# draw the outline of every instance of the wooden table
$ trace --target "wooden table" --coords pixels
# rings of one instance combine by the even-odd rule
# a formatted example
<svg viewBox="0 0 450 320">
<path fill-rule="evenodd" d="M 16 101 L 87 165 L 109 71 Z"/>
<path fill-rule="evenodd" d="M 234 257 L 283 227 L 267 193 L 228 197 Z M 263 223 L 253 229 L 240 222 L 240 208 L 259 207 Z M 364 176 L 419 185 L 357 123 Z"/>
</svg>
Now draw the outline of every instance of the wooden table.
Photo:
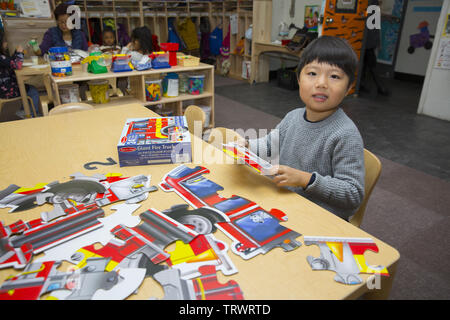
<svg viewBox="0 0 450 320">
<path fill-rule="evenodd" d="M 39 64 L 36 66 L 26 66 L 19 70 L 15 70 L 17 80 L 22 101 L 24 107 L 25 115 L 27 118 L 31 117 L 31 112 L 27 97 L 27 92 L 25 86 L 25 81 L 31 78 L 37 76 L 41 77 L 46 89 L 48 97 L 51 97 L 52 95 L 50 80 L 48 76 L 51 72 L 50 65 L 45 62 L 42 58 L 39 58 Z M 34 109 L 32 112 L 34 113 Z"/>
<path fill-rule="evenodd" d="M 221 272 L 217 273 L 219 282 L 225 283 L 232 279 L 240 285 L 246 299 L 354 299 L 367 292 L 369 298 L 387 298 L 395 275 L 399 253 L 392 247 L 339 218 L 297 194 L 276 187 L 269 178 L 257 174 L 251 169 L 243 165 L 223 164 L 202 164 L 212 172 L 205 177 L 223 186 L 222 196 L 229 197 L 234 194 L 252 200 L 265 209 L 277 208 L 288 214 L 288 221 L 281 224 L 302 234 L 297 240 L 302 242 L 302 246 L 290 252 L 277 248 L 248 260 L 244 260 L 230 251 L 229 255 L 239 272 L 230 276 L 224 276 Z M 1 163 L 0 172 L 1 190 L 13 183 L 19 186 L 30 187 L 37 183 L 69 180 L 69 174 L 81 172 L 87 175 L 98 173 L 119 172 L 126 176 L 151 173 L 151 185 L 157 185 L 166 173 L 177 166 L 171 164 L 128 167 L 110 166 L 98 166 L 98 170 L 84 170 L 83 164 L 94 161 L 104 161 L 110 156 L 118 162 L 116 145 L 126 118 L 156 116 L 153 112 L 139 105 L 130 104 L 122 107 L 92 110 L 0 124 Z M 365 283 L 358 285 L 342 285 L 333 280 L 335 273 L 330 271 L 312 271 L 306 260 L 307 255 L 318 257 L 321 252 L 316 245 L 307 246 L 303 244 L 303 236 L 358 237 L 371 237 L 378 245 L 379 253 L 366 251 L 365 256 L 368 264 L 387 266 L 391 277 L 382 277 L 381 290 L 369 290 Z M 162 211 L 173 205 L 186 203 L 174 193 L 167 193 L 159 190 L 150 194 L 148 198 L 134 214 L 139 214 L 152 207 Z M 38 218 L 42 211 L 51 209 L 51 205 L 44 205 L 27 211 L 9 214 L 7 209 L 0 209 L 0 218 L 6 225 L 21 219 L 25 221 Z M 128 299 L 147 299 L 151 297 L 163 298 L 164 294 L 159 284 L 150 278 L 146 278 L 136 294 Z M 193 150 L 199 148 L 216 160 L 224 156 L 223 152 L 193 136 Z M 13 268 L 0 270 L 0 284 L 9 275 L 17 273 Z M 216 231 L 215 237 L 231 245 L 231 240 L 220 231 Z M 199 165 L 200 155 L 194 154 L 193 163 L 189 167 Z M 110 205 L 103 208 L 107 216 L 111 213 Z M 364 281 L 370 276 L 361 274 Z M 71 265 L 66 262 L 63 267 Z"/>
<path fill-rule="evenodd" d="M 272 43 L 262 42 L 255 41 L 252 48 L 252 63 L 251 70 L 250 83 L 259 82 L 269 82 L 269 59 L 262 54 L 267 53 L 272 53 L 287 54 L 293 56 L 292 58 L 296 57 L 300 57 L 302 51 L 295 53 L 291 51 L 284 46 L 277 44 Z"/>
</svg>

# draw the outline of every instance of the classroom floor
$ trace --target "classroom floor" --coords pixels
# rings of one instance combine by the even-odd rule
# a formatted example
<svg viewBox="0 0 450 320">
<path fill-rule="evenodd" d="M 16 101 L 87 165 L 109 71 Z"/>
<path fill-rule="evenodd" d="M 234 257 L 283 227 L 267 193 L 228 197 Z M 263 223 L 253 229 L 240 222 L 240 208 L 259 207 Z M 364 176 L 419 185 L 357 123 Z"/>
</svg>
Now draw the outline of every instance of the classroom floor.
<svg viewBox="0 0 450 320">
<path fill-rule="evenodd" d="M 391 293 L 390 299 L 450 299 L 450 267 L 450 253 L 447 242 L 450 225 L 450 151 L 448 145 L 450 134 L 450 122 L 444 121 L 421 115 L 416 113 L 421 92 L 422 84 L 391 79 L 382 79 L 392 94 L 387 97 L 377 95 L 375 91 L 360 94 L 358 98 L 350 97 L 345 99 L 343 109 L 359 128 L 366 148 L 376 154 L 382 163 L 382 173 L 368 203 L 361 228 L 394 247 L 400 252 L 401 257 Z M 301 106 L 298 92 L 278 87 L 274 81 L 252 85 L 242 81 L 216 76 L 215 83 L 215 99 L 216 125 L 236 129 L 272 129 L 288 111 Z"/>
</svg>

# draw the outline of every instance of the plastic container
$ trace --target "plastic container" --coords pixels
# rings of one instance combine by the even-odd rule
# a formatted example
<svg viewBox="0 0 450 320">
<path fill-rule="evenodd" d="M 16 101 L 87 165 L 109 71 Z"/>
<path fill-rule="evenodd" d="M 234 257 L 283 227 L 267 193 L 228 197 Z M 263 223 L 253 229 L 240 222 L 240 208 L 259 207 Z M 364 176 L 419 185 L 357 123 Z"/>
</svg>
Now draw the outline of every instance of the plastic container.
<svg viewBox="0 0 450 320">
<path fill-rule="evenodd" d="M 179 92 L 182 93 L 187 93 L 188 91 L 188 82 L 189 78 L 187 74 L 185 73 L 180 73 L 179 76 Z"/>
<path fill-rule="evenodd" d="M 62 77 L 68 76 L 72 75 L 72 65 L 67 47 L 51 47 L 48 52 L 48 57 L 50 62 L 51 70 L 53 76 Z"/>
<path fill-rule="evenodd" d="M 177 97 L 179 94 L 179 78 L 178 74 L 174 73 L 169 73 L 164 77 L 163 82 L 163 93 L 164 97 Z"/>
<path fill-rule="evenodd" d="M 198 95 L 203 93 L 204 89 L 204 83 L 205 75 L 189 75 L 188 86 L 188 93 L 194 95 Z"/>
<path fill-rule="evenodd" d="M 109 87 L 109 83 L 108 80 L 92 80 L 88 82 L 90 92 L 94 103 L 99 104 L 101 104 L 109 102 L 109 95 L 108 91 Z"/>
<path fill-rule="evenodd" d="M 159 101 L 161 98 L 162 89 L 161 88 L 161 84 L 162 80 L 161 79 L 153 80 L 147 79 L 149 80 L 145 80 L 145 86 L 146 100 L 149 101 Z"/>
<path fill-rule="evenodd" d="M 65 103 L 80 102 L 79 89 L 79 88 L 78 84 L 66 84 L 68 85 L 63 85 L 59 86 L 59 92 L 61 103 Z"/>
<path fill-rule="evenodd" d="M 208 127 L 210 123 L 211 111 L 211 107 L 209 106 L 199 106 L 204 112 L 206 117 L 205 118 L 204 128 L 206 128 Z"/>
</svg>

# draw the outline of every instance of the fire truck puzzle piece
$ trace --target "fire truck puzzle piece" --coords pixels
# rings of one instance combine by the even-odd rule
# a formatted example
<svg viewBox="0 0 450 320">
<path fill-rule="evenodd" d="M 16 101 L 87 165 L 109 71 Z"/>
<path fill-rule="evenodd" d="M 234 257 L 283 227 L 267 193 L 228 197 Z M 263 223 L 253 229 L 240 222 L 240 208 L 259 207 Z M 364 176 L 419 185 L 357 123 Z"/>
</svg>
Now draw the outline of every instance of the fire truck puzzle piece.
<svg viewBox="0 0 450 320">
<path fill-rule="evenodd" d="M 222 144 L 222 148 L 223 152 L 237 160 L 238 160 L 238 163 L 243 163 L 257 171 L 259 173 L 265 175 L 271 175 L 273 167 L 270 163 L 261 158 L 255 154 L 247 148 L 239 145 L 235 143 L 229 143 L 227 144 Z"/>
<path fill-rule="evenodd" d="M 98 243 L 105 245 L 114 237 L 110 230 L 121 224 L 127 227 L 134 227 L 140 223 L 140 218 L 132 214 L 141 206 L 138 204 L 131 204 L 121 203 L 113 206 L 110 208 L 115 212 L 103 218 L 98 218 L 99 222 L 101 223 L 102 227 L 77 237 L 45 251 L 45 255 L 35 260 L 36 261 L 55 261 L 64 260 L 72 262 L 71 257 L 76 251 L 86 246 Z"/>
<path fill-rule="evenodd" d="M 33 255 L 49 249 L 62 243 L 68 241 L 81 235 L 102 227 L 101 222 L 97 219 L 104 216 L 104 211 L 94 204 L 87 206 L 81 205 L 77 206 L 75 211 L 48 223 L 42 222 L 41 218 L 25 222 L 21 220 L 5 227 L 0 221 L 0 269 L 7 267 L 22 268 L 31 261 Z"/>
<path fill-rule="evenodd" d="M 170 258 L 170 254 L 164 251 L 164 248 L 171 243 L 180 240 L 187 244 L 199 234 L 155 209 L 150 209 L 140 214 L 142 223 L 135 227 L 131 228 L 121 225 L 117 226 L 111 230 L 115 237 L 103 247 L 97 250 L 93 244 L 82 248 L 72 255 L 71 262 L 76 263 L 80 266 L 90 257 L 112 257 L 106 268 L 108 271 L 118 268 L 140 267 L 145 266 L 147 269 L 147 275 L 151 275 L 164 268 L 156 265 Z"/>
<path fill-rule="evenodd" d="M 106 175 L 96 174 L 92 176 L 86 176 L 80 173 L 76 173 L 70 176 L 74 179 L 63 183 L 55 182 L 48 184 L 39 184 L 32 188 L 20 188 L 15 185 L 11 185 L 0 192 L 0 208 L 5 207 L 11 207 L 10 212 L 20 211 L 32 208 L 45 203 L 53 204 L 53 210 L 48 212 L 41 213 L 41 219 L 46 222 L 65 215 L 73 208 L 80 204 L 89 205 L 95 203 L 99 206 L 104 206 L 114 202 L 124 200 L 128 203 L 135 203 L 147 199 L 149 193 L 157 190 L 157 186 L 150 186 L 151 176 L 140 175 L 132 177 L 124 177 L 120 174 L 114 173 L 110 173 Z"/>
<path fill-rule="evenodd" d="M 238 272 L 238 271 L 227 254 L 228 247 L 224 242 L 217 240 L 211 233 L 206 235 L 199 235 L 186 245 L 181 241 L 176 241 L 176 247 L 174 251 L 169 251 L 170 257 L 167 261 L 168 265 L 172 267 L 180 270 L 180 277 L 185 280 L 200 276 L 199 268 L 204 265 L 215 265 L 217 270 L 221 270 L 224 275 L 230 275 Z"/>
<path fill-rule="evenodd" d="M 210 173 L 208 169 L 198 166 L 192 169 L 184 165 L 181 165 L 169 172 L 160 184 L 161 189 L 166 192 L 174 191 L 182 198 L 193 207 L 206 209 L 212 215 L 216 215 L 219 222 L 215 223 L 218 228 L 233 240 L 232 251 L 244 259 L 249 259 L 258 254 L 264 254 L 276 247 L 280 247 L 287 251 L 293 250 L 302 245 L 296 238 L 302 235 L 279 224 L 287 220 L 286 214 L 277 209 L 273 209 L 268 212 L 252 201 L 234 195 L 230 198 L 224 198 L 216 193 L 224 188 L 205 178 L 201 174 Z"/>
<path fill-rule="evenodd" d="M 217 281 L 216 269 L 215 266 L 209 265 L 199 267 L 200 276 L 196 278 L 187 280 L 183 280 L 180 275 L 180 270 L 176 269 L 167 269 L 159 272 L 153 275 L 153 278 L 160 283 L 163 288 L 165 296 L 164 296 L 163 300 L 244 300 L 243 292 L 241 290 L 237 282 L 233 280 L 228 281 L 226 284 L 222 284 Z"/>
<path fill-rule="evenodd" d="M 305 236 L 304 241 L 305 245 L 317 245 L 320 249 L 321 254 L 319 258 L 308 256 L 307 260 L 313 270 L 329 270 L 337 272 L 334 280 L 340 283 L 352 285 L 364 282 L 358 275 L 360 273 L 379 274 L 383 276 L 389 276 L 387 269 L 382 266 L 367 266 L 364 256 L 364 251 L 369 250 L 378 253 L 378 248 L 371 238 L 349 238 L 325 237 Z"/>
<path fill-rule="evenodd" d="M 136 291 L 144 279 L 145 273 L 145 269 L 121 269 L 119 273 L 115 271 L 109 272 L 105 272 L 105 267 L 108 263 L 109 259 L 101 258 L 90 258 L 82 269 L 68 272 L 60 272 L 56 270 L 62 263 L 58 261 L 52 261 L 33 263 L 28 264 L 22 273 L 8 278 L 0 287 L 0 300 L 38 300 L 43 294 L 50 293 L 49 299 L 82 300 L 91 299 L 124 299 Z"/>
</svg>

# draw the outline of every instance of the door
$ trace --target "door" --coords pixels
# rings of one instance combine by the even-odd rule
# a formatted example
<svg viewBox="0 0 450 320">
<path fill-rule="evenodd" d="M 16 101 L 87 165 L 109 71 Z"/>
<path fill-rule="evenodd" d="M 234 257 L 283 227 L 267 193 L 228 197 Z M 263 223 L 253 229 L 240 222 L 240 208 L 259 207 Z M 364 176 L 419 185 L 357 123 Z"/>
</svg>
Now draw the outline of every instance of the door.
<svg viewBox="0 0 450 320">
<path fill-rule="evenodd" d="M 367 13 L 368 0 L 322 0 L 321 13 L 319 21 L 319 36 L 324 35 L 334 36 L 346 39 L 353 48 L 357 55 L 360 62 L 355 77 L 356 81 L 351 89 L 350 94 L 355 93 L 355 86 L 359 79 L 358 75 L 362 67 L 361 59 L 360 59 L 363 42 L 366 17 Z"/>
</svg>

